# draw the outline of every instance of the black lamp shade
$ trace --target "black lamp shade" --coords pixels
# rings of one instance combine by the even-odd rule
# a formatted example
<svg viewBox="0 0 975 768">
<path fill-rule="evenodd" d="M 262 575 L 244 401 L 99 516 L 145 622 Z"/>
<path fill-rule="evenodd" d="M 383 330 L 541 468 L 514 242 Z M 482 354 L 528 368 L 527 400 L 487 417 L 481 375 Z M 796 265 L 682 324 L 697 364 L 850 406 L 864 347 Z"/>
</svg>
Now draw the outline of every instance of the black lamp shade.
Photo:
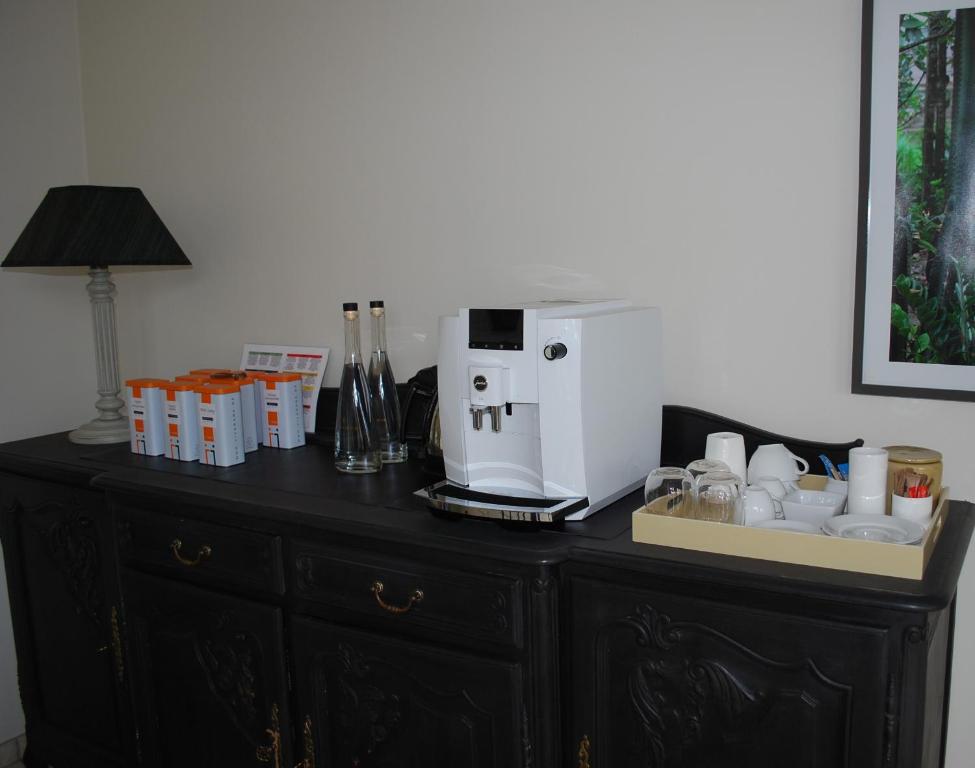
<svg viewBox="0 0 975 768">
<path fill-rule="evenodd" d="M 51 187 L 0 267 L 55 267 L 62 266 L 107 267 L 113 265 L 191 265 L 189 260 L 154 210 L 140 189 L 129 187 L 86 186 Z"/>
</svg>

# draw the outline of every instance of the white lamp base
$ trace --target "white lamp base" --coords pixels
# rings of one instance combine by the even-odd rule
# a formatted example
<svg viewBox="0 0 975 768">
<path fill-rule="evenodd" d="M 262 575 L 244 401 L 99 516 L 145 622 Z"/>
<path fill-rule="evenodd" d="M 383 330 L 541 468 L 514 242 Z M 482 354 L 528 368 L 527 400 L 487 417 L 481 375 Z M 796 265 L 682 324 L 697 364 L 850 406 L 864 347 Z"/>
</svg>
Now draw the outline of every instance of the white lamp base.
<svg viewBox="0 0 975 768">
<path fill-rule="evenodd" d="M 96 445 L 127 442 L 131 439 L 127 419 L 122 418 L 107 422 L 97 418 L 69 433 L 68 438 L 72 443 Z"/>
<path fill-rule="evenodd" d="M 81 444 L 106 444 L 128 442 L 130 438 L 127 418 L 120 413 L 126 403 L 119 398 L 120 386 L 118 368 L 116 318 L 114 301 L 115 287 L 111 281 L 109 269 L 94 267 L 89 272 L 91 280 L 87 287 L 92 307 L 94 331 L 96 372 L 99 398 L 95 405 L 100 414 L 92 421 L 69 433 L 69 441 Z"/>
</svg>

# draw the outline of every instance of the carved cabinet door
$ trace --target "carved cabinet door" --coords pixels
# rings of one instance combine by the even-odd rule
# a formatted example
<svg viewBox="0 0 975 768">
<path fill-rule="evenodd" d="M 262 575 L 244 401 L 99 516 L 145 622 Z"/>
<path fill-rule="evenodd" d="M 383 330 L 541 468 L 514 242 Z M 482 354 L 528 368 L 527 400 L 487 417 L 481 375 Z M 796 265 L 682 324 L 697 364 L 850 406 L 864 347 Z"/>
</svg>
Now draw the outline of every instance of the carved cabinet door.
<svg viewBox="0 0 975 768">
<path fill-rule="evenodd" d="M 521 691 L 521 668 L 516 664 L 490 660 L 339 627 L 302 617 L 292 621 L 297 709 L 295 719 L 301 768 L 349 767 L 368 768 L 511 768 L 529 765 L 531 747 L 523 738 L 525 728 Z"/>
<path fill-rule="evenodd" d="M 579 768 L 754 768 L 858 768 L 884 765 L 891 703 L 887 700 L 886 633 L 880 629 L 763 611 L 745 605 L 628 588 L 576 576 L 570 586 L 572 633 L 570 640 L 570 753 Z"/>
<path fill-rule="evenodd" d="M 32 756 L 37 762 L 99 767 L 125 764 L 127 705 L 119 634 L 114 551 L 110 541 L 111 529 L 102 495 L 86 489 L 0 473 L 0 526 L 18 660 L 18 673 Z"/>
<path fill-rule="evenodd" d="M 262 605 L 124 569 L 122 575 L 128 655 L 132 679 L 133 700 L 140 736 L 141 764 L 161 768 L 211 768 L 218 766 L 279 768 L 292 765 L 289 727 L 287 715 L 288 691 L 281 609 Z"/>
</svg>

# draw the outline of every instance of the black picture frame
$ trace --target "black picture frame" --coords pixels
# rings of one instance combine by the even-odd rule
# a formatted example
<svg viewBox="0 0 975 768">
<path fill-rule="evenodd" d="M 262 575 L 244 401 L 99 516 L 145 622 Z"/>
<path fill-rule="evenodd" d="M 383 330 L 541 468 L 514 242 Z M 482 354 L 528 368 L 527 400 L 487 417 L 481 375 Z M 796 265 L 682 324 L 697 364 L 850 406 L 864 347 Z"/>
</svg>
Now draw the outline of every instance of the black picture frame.
<svg viewBox="0 0 975 768">
<path fill-rule="evenodd" d="M 852 393 L 858 394 L 960 401 L 975 401 L 975 366 L 951 366 L 926 363 L 878 363 L 878 349 L 889 349 L 890 303 L 871 302 L 868 291 L 875 289 L 879 274 L 884 275 L 884 286 L 889 294 L 891 285 L 890 254 L 878 254 L 871 246 L 879 228 L 888 227 L 892 234 L 894 226 L 893 205 L 884 206 L 882 194 L 878 194 L 878 139 L 889 141 L 896 133 L 896 114 L 893 122 L 883 120 L 883 115 L 875 114 L 877 105 L 884 97 L 876 98 L 880 90 L 890 90 L 887 81 L 878 83 L 878 76 L 883 77 L 887 67 L 880 71 L 876 61 L 897 52 L 897 39 L 893 43 L 893 51 L 877 51 L 882 42 L 889 48 L 890 40 L 877 41 L 878 14 L 901 14 L 904 3 L 895 4 L 892 0 L 863 0 L 862 6 L 858 213 L 852 376 Z M 946 385 L 944 380 L 945 369 L 961 369 L 971 373 L 971 386 Z M 937 3 L 918 0 L 915 11 L 937 10 Z M 881 345 L 877 332 L 881 311 L 884 315 L 883 325 L 887 333 Z M 889 31 L 890 18 L 880 18 L 881 27 Z M 884 273 L 882 259 L 885 255 L 888 272 Z M 888 195 L 893 198 L 893 182 Z M 951 375 L 957 377 L 958 371 L 952 370 Z M 957 6 L 967 7 L 962 1 Z"/>
</svg>

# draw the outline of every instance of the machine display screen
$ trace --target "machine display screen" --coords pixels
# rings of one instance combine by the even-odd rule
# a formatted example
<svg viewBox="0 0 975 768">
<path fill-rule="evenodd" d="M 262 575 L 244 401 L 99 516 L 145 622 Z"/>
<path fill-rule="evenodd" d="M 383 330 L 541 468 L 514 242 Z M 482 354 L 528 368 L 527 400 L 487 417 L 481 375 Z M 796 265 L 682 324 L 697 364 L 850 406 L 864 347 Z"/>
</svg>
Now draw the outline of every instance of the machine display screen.
<svg viewBox="0 0 975 768">
<path fill-rule="evenodd" d="M 469 309 L 469 349 L 523 350 L 523 309 Z"/>
</svg>

